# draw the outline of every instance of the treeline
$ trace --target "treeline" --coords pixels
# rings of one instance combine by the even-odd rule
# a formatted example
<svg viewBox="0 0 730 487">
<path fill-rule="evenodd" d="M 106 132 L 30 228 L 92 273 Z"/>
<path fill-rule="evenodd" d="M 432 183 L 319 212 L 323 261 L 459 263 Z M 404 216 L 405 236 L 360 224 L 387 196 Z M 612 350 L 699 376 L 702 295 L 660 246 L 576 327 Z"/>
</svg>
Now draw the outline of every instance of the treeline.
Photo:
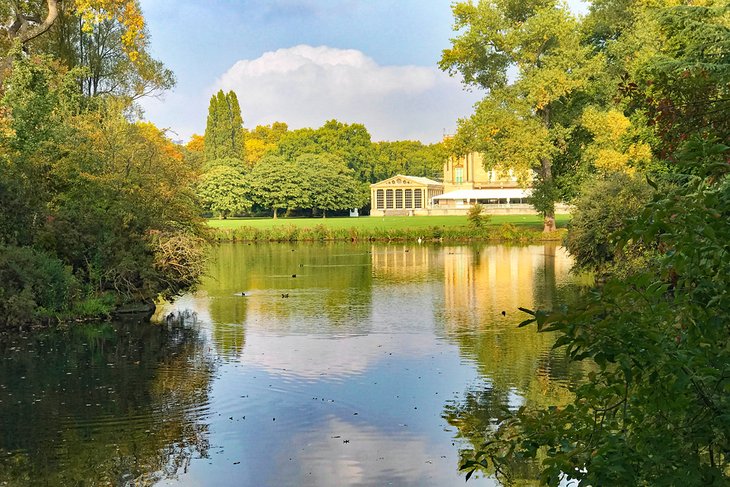
<svg viewBox="0 0 730 487">
<path fill-rule="evenodd" d="M 178 147 L 153 125 L 135 121 L 135 99 L 171 86 L 173 75 L 148 54 L 148 36 L 136 1 L 47 2 L 4 2 L 0 8 L 0 19 L 8 22 L 0 32 L 0 328 L 105 315 L 125 304 L 150 303 L 159 296 L 171 296 L 195 284 L 203 269 L 205 230 L 192 186 L 197 174 Z"/>
<path fill-rule="evenodd" d="M 573 198 L 576 204 L 566 243 L 579 268 L 594 271 L 599 284 L 586 295 L 583 306 L 528 311 L 521 326 L 534 325 L 538 331 L 556 333 L 556 347 L 588 374 L 581 383 L 571 388 L 572 400 L 546 407 L 529 401 L 498 413 L 488 390 L 455 407 L 455 425 L 482 425 L 465 433 L 473 437 L 473 451 L 464 452 L 462 467 L 470 475 L 481 469 L 510 484 L 544 483 L 557 486 L 572 481 L 579 485 L 727 485 L 730 481 L 730 294 L 730 116 L 730 6 L 726 0 L 684 1 L 594 0 L 586 17 L 575 17 L 563 2 L 539 0 L 520 1 L 484 0 L 454 3 L 455 36 L 442 58 L 440 67 L 489 92 L 470 118 L 460 121 L 454 147 L 482 152 L 489 164 L 536 170 L 534 203 L 545 215 L 545 228 L 551 228 L 555 201 Z"/>
<path fill-rule="evenodd" d="M 369 206 L 369 184 L 399 173 L 441 179 L 446 153 L 442 143 L 427 145 L 415 141 L 373 142 L 366 128 L 360 124 L 345 124 L 332 119 L 317 129 L 307 128 L 290 131 L 285 123 L 280 122 L 246 131 L 243 126 L 240 106 L 235 92 L 219 92 L 211 98 L 205 136 L 194 135 L 185 147 L 186 157 L 201 173 L 197 187 L 197 194 L 205 210 L 211 214 L 225 218 L 232 215 L 271 214 L 276 218 L 280 213 L 326 216 L 327 213 Z"/>
</svg>

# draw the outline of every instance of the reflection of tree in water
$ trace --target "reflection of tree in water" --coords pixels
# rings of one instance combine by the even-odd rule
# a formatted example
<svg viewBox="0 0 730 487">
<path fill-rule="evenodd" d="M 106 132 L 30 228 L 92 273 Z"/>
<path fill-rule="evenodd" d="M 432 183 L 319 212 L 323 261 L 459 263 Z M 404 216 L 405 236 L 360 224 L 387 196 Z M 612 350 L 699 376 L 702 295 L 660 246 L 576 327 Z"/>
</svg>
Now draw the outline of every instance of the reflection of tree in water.
<svg viewBox="0 0 730 487">
<path fill-rule="evenodd" d="M 197 329 L 189 326 L 113 323 L 39 333 L 29 338 L 17 338 L 0 342 L 0 352 L 5 359 L 0 365 L 0 478 L 14 485 L 133 485 L 149 484 L 185 470 L 194 455 L 208 456 L 207 426 L 202 422 L 213 366 Z"/>
<path fill-rule="evenodd" d="M 279 326 L 294 326 L 298 320 L 286 321 L 291 319 L 324 317 L 330 326 L 342 324 L 365 324 L 370 313 L 372 279 L 368 247 L 341 243 L 310 243 L 261 245 L 235 244 L 217 246 L 209 273 L 211 277 L 201 286 L 209 298 L 214 340 L 218 343 L 216 328 L 224 324 L 218 336 L 243 344 L 243 327 L 232 327 L 233 324 L 243 324 L 251 316 L 277 320 Z M 229 334 L 237 330 L 242 336 L 234 337 Z"/>
<path fill-rule="evenodd" d="M 477 276 L 469 281 L 470 289 L 457 291 L 462 296 L 477 291 L 474 303 L 486 316 L 475 317 L 466 311 L 470 306 L 464 306 L 465 313 L 451 313 L 452 322 L 448 324 L 449 337 L 458 344 L 462 355 L 473 361 L 484 382 L 471 386 L 458 401 L 446 404 L 443 417 L 458 430 L 457 437 L 466 439 L 469 446 L 460 452 L 462 460 L 466 459 L 488 439 L 488 433 L 493 430 L 506 409 L 514 409 L 523 405 L 537 407 L 566 404 L 573 398 L 569 387 L 580 382 L 583 375 L 581 370 L 569 366 L 562 350 L 552 351 L 555 335 L 544 333 L 535 333 L 534 329 L 517 329 L 516 324 L 519 318 L 513 313 L 505 319 L 497 309 L 480 301 L 478 289 L 492 292 L 507 275 L 522 278 L 518 286 L 513 287 L 525 307 L 542 306 L 573 302 L 581 294 L 576 286 L 566 285 L 566 270 L 562 264 L 556 268 L 556 246 L 544 245 L 545 254 L 528 254 L 515 260 L 517 267 L 512 266 L 487 273 L 478 269 L 489 264 L 484 258 L 475 258 L 461 274 Z M 513 468 L 519 485 L 537 485 L 538 470 L 535 463 L 526 462 Z M 494 304 L 512 302 L 516 295 L 495 298 Z M 488 282 L 479 282 L 482 276 L 493 275 Z"/>
</svg>

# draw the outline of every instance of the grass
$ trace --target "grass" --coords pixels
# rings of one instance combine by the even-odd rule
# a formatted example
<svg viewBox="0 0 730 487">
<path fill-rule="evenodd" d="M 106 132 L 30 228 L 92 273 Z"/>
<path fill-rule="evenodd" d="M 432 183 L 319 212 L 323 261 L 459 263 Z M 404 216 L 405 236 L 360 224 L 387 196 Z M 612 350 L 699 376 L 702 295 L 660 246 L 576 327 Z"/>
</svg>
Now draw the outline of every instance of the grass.
<svg viewBox="0 0 730 487">
<path fill-rule="evenodd" d="M 550 234 L 542 233 L 542 220 L 539 216 L 519 215 L 500 215 L 491 217 L 488 224 L 479 229 L 469 225 L 466 216 L 402 217 L 392 217 L 378 218 L 374 217 L 313 219 L 309 218 L 283 218 L 275 220 L 269 218 L 214 220 L 209 220 L 215 240 L 222 242 L 238 241 L 259 242 L 309 241 L 341 240 L 352 241 L 413 241 L 421 239 L 435 241 L 454 241 L 487 240 L 525 243 L 549 240 L 560 240 L 565 232 L 564 228 Z M 569 218 L 566 214 L 556 219 L 559 227 L 565 227 Z"/>
<path fill-rule="evenodd" d="M 403 216 L 381 217 L 372 217 L 367 216 L 356 218 L 343 217 L 331 218 L 280 218 L 275 220 L 271 218 L 247 218 L 222 220 L 218 219 L 212 219 L 208 221 L 209 226 L 218 229 L 234 229 L 242 227 L 250 227 L 261 230 L 269 229 L 279 226 L 283 227 L 294 226 L 301 228 L 308 228 L 321 225 L 329 229 L 349 229 L 354 228 L 361 231 L 376 230 L 390 230 L 413 229 L 437 227 L 464 227 L 468 225 L 466 216 L 419 216 L 411 217 Z M 542 230 L 542 217 L 537 215 L 492 215 L 489 219 L 489 225 L 511 224 L 520 227 L 531 227 Z M 565 227 L 570 219 L 570 215 L 556 215 L 556 223 L 559 228 Z"/>
</svg>

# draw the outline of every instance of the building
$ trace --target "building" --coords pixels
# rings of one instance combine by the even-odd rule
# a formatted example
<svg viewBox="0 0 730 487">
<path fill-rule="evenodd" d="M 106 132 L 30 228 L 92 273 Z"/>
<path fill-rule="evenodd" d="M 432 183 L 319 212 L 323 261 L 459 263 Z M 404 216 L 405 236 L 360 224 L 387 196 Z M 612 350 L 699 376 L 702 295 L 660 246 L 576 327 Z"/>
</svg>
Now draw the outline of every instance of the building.
<svg viewBox="0 0 730 487">
<path fill-rule="evenodd" d="M 529 179 L 525 188 L 514 171 L 485 170 L 481 154 L 471 153 L 462 157 L 452 157 L 444 163 L 443 182 L 435 181 L 427 178 L 399 175 L 371 185 L 371 216 L 420 215 L 457 215 L 466 214 L 471 206 L 477 203 L 483 204 L 489 214 L 536 214 L 530 203 Z"/>
<path fill-rule="evenodd" d="M 397 175 L 383 181 L 371 185 L 371 216 L 419 215 L 426 214 L 432 209 L 434 198 L 442 194 L 444 187 L 443 183 L 423 177 Z"/>
</svg>

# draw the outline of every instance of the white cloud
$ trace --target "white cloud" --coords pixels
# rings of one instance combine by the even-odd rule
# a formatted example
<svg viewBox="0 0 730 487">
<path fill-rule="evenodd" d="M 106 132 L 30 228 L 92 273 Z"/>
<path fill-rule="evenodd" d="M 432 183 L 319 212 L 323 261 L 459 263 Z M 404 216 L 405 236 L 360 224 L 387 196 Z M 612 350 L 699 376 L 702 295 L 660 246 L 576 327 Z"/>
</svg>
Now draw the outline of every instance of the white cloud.
<svg viewBox="0 0 730 487">
<path fill-rule="evenodd" d="M 247 127 L 281 121 L 288 123 L 292 128 L 321 126 L 325 121 L 334 118 L 345 123 L 364 123 L 375 140 L 419 139 L 425 142 L 440 141 L 444 130 L 453 132 L 457 118 L 467 116 L 472 112 L 472 105 L 481 96 L 477 94 L 464 92 L 460 83 L 434 67 L 410 66 L 382 66 L 358 50 L 300 45 L 267 53 L 256 59 L 238 61 L 220 77 L 207 95 L 219 89 L 233 90 L 237 93 Z"/>
</svg>

